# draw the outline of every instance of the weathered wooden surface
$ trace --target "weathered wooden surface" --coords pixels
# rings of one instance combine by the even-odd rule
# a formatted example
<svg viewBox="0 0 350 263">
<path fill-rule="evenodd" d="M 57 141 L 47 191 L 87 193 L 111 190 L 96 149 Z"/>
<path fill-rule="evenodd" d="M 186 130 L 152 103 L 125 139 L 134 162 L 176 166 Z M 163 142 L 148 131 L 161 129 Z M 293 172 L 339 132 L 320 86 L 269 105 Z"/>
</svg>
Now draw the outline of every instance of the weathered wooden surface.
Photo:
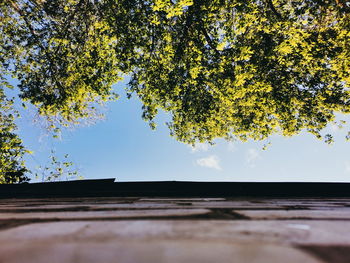
<svg viewBox="0 0 350 263">
<path fill-rule="evenodd" d="M 203 263 L 207 262 L 286 263 L 331 263 L 350 263 L 350 198 L 298 198 L 280 199 L 248 198 L 187 198 L 105 197 L 83 198 L 0 199 L 0 263 L 94 263 L 98 262 L 109 263 L 169 263 L 176 262 Z"/>
</svg>

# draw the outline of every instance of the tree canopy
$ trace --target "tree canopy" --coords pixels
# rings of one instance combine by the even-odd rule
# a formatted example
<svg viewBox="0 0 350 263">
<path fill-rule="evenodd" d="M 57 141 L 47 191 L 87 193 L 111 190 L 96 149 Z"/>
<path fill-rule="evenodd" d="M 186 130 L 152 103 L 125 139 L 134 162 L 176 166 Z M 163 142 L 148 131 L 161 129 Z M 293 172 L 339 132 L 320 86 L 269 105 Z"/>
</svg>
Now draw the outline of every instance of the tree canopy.
<svg viewBox="0 0 350 263">
<path fill-rule="evenodd" d="M 69 125 L 92 115 L 101 103 L 118 98 L 111 87 L 126 75 L 132 76 L 127 89 L 129 96 L 137 95 L 143 103 L 143 118 L 154 126 L 153 120 L 160 109 L 171 113 L 172 119 L 168 124 L 170 132 L 177 140 L 188 143 L 211 141 L 217 138 L 225 138 L 262 140 L 275 133 L 291 136 L 305 130 L 319 136 L 322 129 L 335 119 L 335 113 L 350 113 L 350 3 L 344 0 L 177 0 L 9 0 L 0 2 L 0 73 L 2 77 L 10 75 L 19 80 L 20 98 L 35 105 L 40 113 L 55 125 Z"/>
</svg>

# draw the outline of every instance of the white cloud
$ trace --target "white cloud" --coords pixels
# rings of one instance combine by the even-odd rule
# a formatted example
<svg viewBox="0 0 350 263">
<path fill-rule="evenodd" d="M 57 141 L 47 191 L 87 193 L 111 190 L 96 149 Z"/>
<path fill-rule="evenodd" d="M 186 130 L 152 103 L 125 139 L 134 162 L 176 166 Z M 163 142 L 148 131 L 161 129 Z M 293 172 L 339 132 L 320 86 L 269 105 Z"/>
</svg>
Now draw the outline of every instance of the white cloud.
<svg viewBox="0 0 350 263">
<path fill-rule="evenodd" d="M 345 162 L 345 173 L 348 173 L 349 175 L 350 171 L 350 162 L 348 161 L 349 162 Z"/>
<path fill-rule="evenodd" d="M 199 143 L 194 146 L 189 146 L 191 147 L 191 151 L 192 153 L 201 152 L 205 152 L 209 150 L 209 144 L 207 143 Z"/>
<path fill-rule="evenodd" d="M 199 159 L 196 160 L 197 165 L 204 167 L 210 168 L 218 170 L 222 170 L 221 166 L 220 165 L 220 160 L 216 155 L 212 155 L 207 157 Z"/>
<path fill-rule="evenodd" d="M 260 153 L 256 150 L 257 149 L 252 148 L 248 149 L 246 153 L 246 156 L 245 161 L 246 159 L 246 164 L 247 164 L 252 167 L 255 167 L 255 164 L 258 159 L 261 158 Z"/>
</svg>

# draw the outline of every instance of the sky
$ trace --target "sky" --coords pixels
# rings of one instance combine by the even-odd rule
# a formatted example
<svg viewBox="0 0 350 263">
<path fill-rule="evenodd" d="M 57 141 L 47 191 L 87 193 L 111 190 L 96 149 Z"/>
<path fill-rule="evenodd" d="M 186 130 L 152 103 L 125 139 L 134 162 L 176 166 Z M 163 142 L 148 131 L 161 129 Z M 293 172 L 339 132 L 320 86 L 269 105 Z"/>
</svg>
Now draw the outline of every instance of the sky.
<svg viewBox="0 0 350 263">
<path fill-rule="evenodd" d="M 51 150 L 54 150 L 57 158 L 63 161 L 65 153 L 69 155 L 68 160 L 73 162 L 72 169 L 78 171 L 78 174 L 86 179 L 116 178 L 116 181 L 228 181 L 255 182 L 350 182 L 350 142 L 345 141 L 345 136 L 348 132 L 347 128 L 340 129 L 335 125 L 330 125 L 325 132 L 330 131 L 334 135 L 335 141 L 334 145 L 329 145 L 309 134 L 305 133 L 292 137 L 272 136 L 269 141 L 271 143 L 267 149 L 263 150 L 264 145 L 268 142 L 258 142 L 250 141 L 245 143 L 237 141 L 230 142 L 220 139 L 215 141 L 215 145 L 203 144 L 192 147 L 179 142 L 169 135 L 169 131 L 165 124 L 169 117 L 166 113 L 160 113 L 156 120 L 158 125 L 156 130 L 151 130 L 147 122 L 141 120 L 142 105 L 136 96 L 131 99 L 127 99 L 124 90 L 126 82 L 113 86 L 121 96 L 117 102 L 107 103 L 105 111 L 105 119 L 100 121 L 93 125 L 63 131 L 60 139 L 53 139 L 42 127 L 42 122 L 33 122 L 37 119 L 33 110 L 22 112 L 22 118 L 17 121 L 20 135 L 23 139 L 25 146 L 32 151 L 32 155 L 27 156 L 26 163 L 33 172 L 39 172 L 38 166 L 44 167 L 48 165 Z M 32 182 L 42 181 L 41 177 L 36 179 L 32 176 Z"/>
</svg>

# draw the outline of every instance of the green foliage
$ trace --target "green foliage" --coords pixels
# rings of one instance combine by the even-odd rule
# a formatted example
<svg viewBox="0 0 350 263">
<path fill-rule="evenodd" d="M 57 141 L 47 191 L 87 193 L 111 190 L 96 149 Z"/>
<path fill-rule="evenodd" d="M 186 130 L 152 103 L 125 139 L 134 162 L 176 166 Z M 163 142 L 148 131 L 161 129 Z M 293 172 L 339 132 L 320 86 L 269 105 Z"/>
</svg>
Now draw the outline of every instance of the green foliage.
<svg viewBox="0 0 350 263">
<path fill-rule="evenodd" d="M 75 179 L 83 179 L 83 177 L 79 176 L 78 175 L 78 170 L 73 168 L 73 162 L 69 161 L 68 158 L 68 154 L 64 155 L 64 158 L 60 160 L 56 155 L 54 151 L 52 149 L 50 157 L 49 155 L 50 162 L 49 164 L 44 166 L 40 166 L 37 168 L 37 172 L 35 174 L 36 179 L 40 179 L 44 182 L 60 181 L 64 180 Z"/>
<path fill-rule="evenodd" d="M 160 109 L 171 113 L 172 121 L 168 123 L 171 134 L 181 141 L 187 143 L 211 141 L 219 137 L 228 138 L 262 140 L 277 132 L 289 137 L 305 129 L 321 139 L 320 131 L 335 119 L 334 113 L 349 113 L 350 53 L 350 9 L 346 1 L 320 0 L 293 1 L 289 0 L 256 0 L 252 1 L 234 0 L 102 0 L 98 1 L 78 0 L 10 0 L 0 3 L 0 50 L 3 67 L 20 81 L 21 98 L 36 105 L 40 114 L 59 125 L 68 125 L 90 116 L 102 102 L 117 98 L 111 87 L 126 74 L 132 75 L 128 90 L 129 95 L 136 94 L 143 103 L 143 118 L 154 126 L 153 120 Z M 324 140 L 331 143 L 332 137 L 328 134 Z"/>
<path fill-rule="evenodd" d="M 18 117 L 17 112 L 12 108 L 13 100 L 7 99 L 3 91 L 2 85 L 0 85 L 0 153 L 0 184 L 5 183 L 17 183 L 29 181 L 29 178 L 24 174 L 29 171 L 26 169 L 24 164 L 23 157 L 28 151 L 24 147 L 21 140 L 15 132 L 17 127 L 14 122 L 14 118 Z M 0 83 L 5 84 L 5 80 L 1 80 Z"/>
</svg>

